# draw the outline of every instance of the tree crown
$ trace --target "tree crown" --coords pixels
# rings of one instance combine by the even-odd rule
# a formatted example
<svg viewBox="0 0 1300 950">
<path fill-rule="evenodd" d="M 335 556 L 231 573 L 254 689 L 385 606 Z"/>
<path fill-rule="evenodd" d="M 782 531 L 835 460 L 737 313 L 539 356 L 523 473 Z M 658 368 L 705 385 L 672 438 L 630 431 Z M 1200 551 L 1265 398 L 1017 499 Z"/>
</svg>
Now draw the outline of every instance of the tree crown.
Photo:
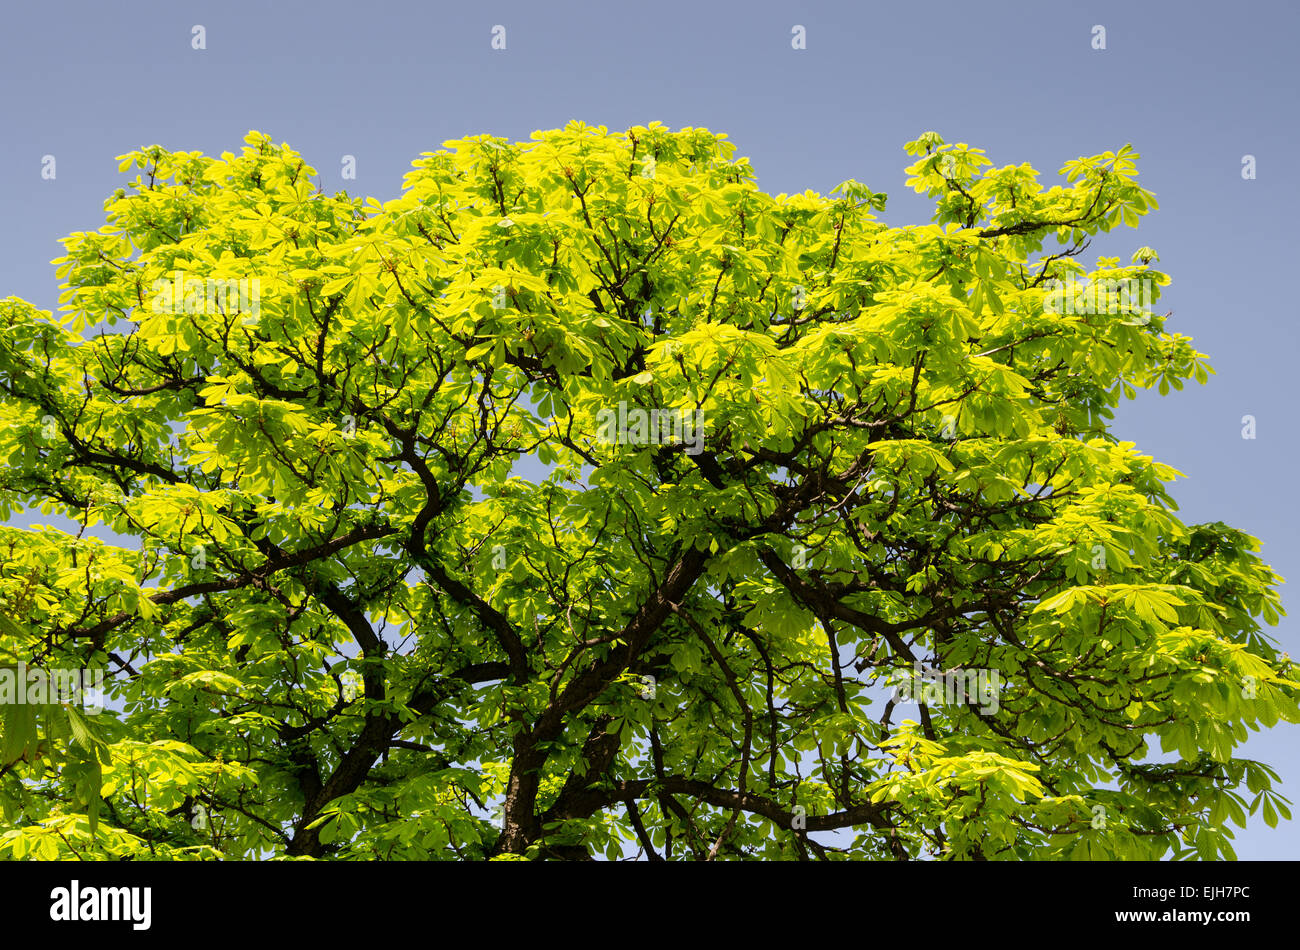
<svg viewBox="0 0 1300 950">
<path fill-rule="evenodd" d="M 13 298 L 0 302 L 1 507 L 61 514 L 82 529 L 0 527 L 0 646 L 11 664 L 108 669 L 104 712 L 53 703 L 5 704 L 0 854 L 448 858 L 535 857 L 1135 857 L 1232 855 L 1225 820 L 1286 810 L 1268 766 L 1232 755 L 1250 728 L 1300 718 L 1290 665 L 1260 628 L 1278 621 L 1280 601 L 1256 540 L 1221 523 L 1183 525 L 1166 486 L 1178 474 L 1107 431 L 1119 399 L 1207 379 L 1205 357 L 1149 308 L 1168 281 L 1150 247 L 1086 270 L 1078 259 L 1094 237 L 1156 208 L 1129 147 L 1064 164 L 1066 184 L 1044 188 L 1028 164 L 994 168 L 981 150 L 927 133 L 909 144 L 908 186 L 936 201 L 931 225 L 892 228 L 879 219 L 887 198 L 850 179 L 828 194 L 766 195 L 723 134 L 651 124 L 621 133 L 575 123 L 520 143 L 479 135 L 421 155 L 392 202 L 322 192 L 301 156 L 259 132 L 219 158 L 149 146 L 121 158 L 137 177 L 106 202 L 107 226 L 67 237 L 60 319 Z M 97 524 L 135 540 L 125 547 L 86 532 Z M 850 831 L 831 844 L 809 832 Z"/>
</svg>

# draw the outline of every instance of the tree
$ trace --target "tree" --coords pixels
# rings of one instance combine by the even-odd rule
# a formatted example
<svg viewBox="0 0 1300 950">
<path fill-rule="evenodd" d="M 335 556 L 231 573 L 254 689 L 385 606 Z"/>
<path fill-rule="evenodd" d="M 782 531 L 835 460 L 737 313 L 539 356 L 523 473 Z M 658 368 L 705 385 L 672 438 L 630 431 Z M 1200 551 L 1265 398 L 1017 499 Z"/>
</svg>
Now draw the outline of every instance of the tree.
<svg viewBox="0 0 1300 950">
<path fill-rule="evenodd" d="M 1290 661 L 1261 630 L 1282 611 L 1256 540 L 1221 523 L 1183 525 L 1166 488 L 1177 473 L 1107 432 L 1119 399 L 1208 377 L 1203 355 L 1147 307 L 1167 281 L 1149 247 L 1086 272 L 1077 259 L 1092 237 L 1157 207 L 1137 181 L 1133 148 L 1065 163 L 1067 185 L 1044 189 L 1029 165 L 993 166 L 980 150 L 927 133 L 908 145 L 910 185 L 937 204 L 932 225 L 892 228 L 877 219 L 887 198 L 850 179 L 825 196 L 765 194 L 724 135 L 652 124 L 619 133 L 575 123 L 522 144 L 480 135 L 422 155 L 392 202 L 323 193 L 300 155 L 256 132 L 220 159 L 150 147 L 122 157 L 138 176 L 106 203 L 107 226 L 67 237 L 60 319 L 11 297 L 0 304 L 4 515 L 35 506 L 80 528 L 3 527 L 3 646 L 10 663 L 107 671 L 107 707 L 96 717 L 73 704 L 6 705 L 0 854 L 467 859 L 641 854 L 647 858 L 997 858 L 1231 856 L 1229 821 L 1287 812 L 1268 766 L 1232 755 L 1250 728 L 1300 719 Z"/>
</svg>

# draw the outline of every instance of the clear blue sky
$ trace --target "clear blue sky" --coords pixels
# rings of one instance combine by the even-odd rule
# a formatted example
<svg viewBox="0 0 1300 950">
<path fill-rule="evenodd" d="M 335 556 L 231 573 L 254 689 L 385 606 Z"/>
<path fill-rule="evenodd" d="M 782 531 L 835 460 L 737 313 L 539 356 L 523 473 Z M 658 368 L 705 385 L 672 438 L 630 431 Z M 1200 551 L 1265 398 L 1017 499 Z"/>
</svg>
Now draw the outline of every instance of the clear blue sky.
<svg viewBox="0 0 1300 950">
<path fill-rule="evenodd" d="M 1173 281 L 1161 303 L 1175 313 L 1170 329 L 1192 335 L 1219 372 L 1208 385 L 1161 398 L 1152 393 L 1122 411 L 1115 431 L 1188 476 L 1174 487 L 1186 522 L 1222 520 L 1262 538 L 1266 558 L 1283 577 L 1300 577 L 1299 508 L 1288 474 L 1300 461 L 1300 420 L 1296 412 L 1297 305 L 1283 292 L 1297 253 L 1296 97 L 1300 4 L 1176 2 L 833 2 L 462 2 L 205 2 L 8 4 L 0 21 L 0 291 L 54 310 L 58 292 L 50 259 L 61 253 L 58 237 L 103 225 L 102 201 L 119 183 L 114 156 L 148 143 L 212 154 L 236 150 L 253 127 L 289 143 L 318 168 L 326 187 L 385 199 L 395 196 L 412 159 L 446 140 L 484 132 L 517 138 L 576 119 L 619 129 L 653 120 L 728 132 L 768 192 L 825 191 L 850 176 L 892 196 L 884 219 L 894 225 L 925 223 L 931 209 L 904 188 L 902 144 L 926 129 L 985 148 L 995 164 L 1028 162 L 1048 177 L 1067 159 L 1133 143 L 1142 154 L 1141 181 L 1162 204 L 1136 232 L 1126 229 L 1095 243 L 1083 261 L 1154 246 Z M 1286 725 L 1250 740 L 1244 753 L 1280 768 L 1287 797 L 1300 801 L 1300 733 Z M 1237 837 L 1241 858 L 1300 858 L 1300 824 L 1285 823 L 1273 833 L 1259 819 Z M 1294 619 L 1277 630 L 1286 648 L 1298 656 Z M 344 154 L 357 157 L 357 181 L 339 178 Z M 1245 413 L 1257 417 L 1258 439 L 1240 438 Z M 194 24 L 206 27 L 206 51 L 190 48 Z M 807 49 L 790 48 L 793 25 L 806 27 Z M 491 49 L 491 29 L 506 26 L 506 50 Z M 56 156 L 56 179 L 40 178 L 44 155 Z M 1242 180 L 1242 157 L 1256 158 L 1257 178 Z M 1092 49 L 1093 26 L 1106 27 L 1106 50 Z"/>
</svg>

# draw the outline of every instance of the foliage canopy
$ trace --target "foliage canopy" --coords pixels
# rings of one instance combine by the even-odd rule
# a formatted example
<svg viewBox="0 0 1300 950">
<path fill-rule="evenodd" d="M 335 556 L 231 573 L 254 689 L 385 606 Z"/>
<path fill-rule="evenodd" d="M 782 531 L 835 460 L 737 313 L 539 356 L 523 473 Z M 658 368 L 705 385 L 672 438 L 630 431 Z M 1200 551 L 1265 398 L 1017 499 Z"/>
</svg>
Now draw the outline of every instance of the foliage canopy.
<svg viewBox="0 0 1300 950">
<path fill-rule="evenodd" d="M 256 132 L 237 156 L 145 148 L 121 158 L 136 179 L 106 202 L 107 226 L 67 237 L 61 318 L 12 297 L 0 302 L 0 507 L 60 514 L 82 529 L 0 527 L 1 662 L 107 670 L 108 707 L 97 717 L 58 704 L 4 706 L 0 856 L 429 858 L 647 856 L 656 858 L 1089 857 L 1232 856 L 1227 822 L 1286 811 L 1270 768 L 1232 755 L 1250 728 L 1300 719 L 1290 663 L 1261 631 L 1278 620 L 1280 601 L 1254 539 L 1221 523 L 1183 525 L 1166 490 L 1176 473 L 1107 432 L 1112 408 L 1139 388 L 1176 389 L 1210 371 L 1188 338 L 1132 307 L 1066 313 L 1043 303 L 1054 280 L 1166 280 L 1149 249 L 1086 270 L 1078 259 L 1092 237 L 1155 209 L 1129 147 L 1064 164 L 1065 184 L 1044 188 L 1028 164 L 994 167 L 980 150 L 927 133 L 908 145 L 910 185 L 936 202 L 931 225 L 893 228 L 879 221 L 886 197 L 850 180 L 829 194 L 766 195 L 723 134 L 653 125 L 619 133 L 575 123 L 521 143 L 480 135 L 422 155 L 392 202 L 321 192 L 300 155 Z M 658 434 L 600 439 L 600 418 L 619 405 L 703 419 L 701 446 Z M 890 685 L 920 669 L 972 671 L 997 690 L 907 703 Z M 254 306 L 209 288 L 253 287 Z M 547 470 L 539 482 L 519 476 L 527 458 Z"/>
</svg>

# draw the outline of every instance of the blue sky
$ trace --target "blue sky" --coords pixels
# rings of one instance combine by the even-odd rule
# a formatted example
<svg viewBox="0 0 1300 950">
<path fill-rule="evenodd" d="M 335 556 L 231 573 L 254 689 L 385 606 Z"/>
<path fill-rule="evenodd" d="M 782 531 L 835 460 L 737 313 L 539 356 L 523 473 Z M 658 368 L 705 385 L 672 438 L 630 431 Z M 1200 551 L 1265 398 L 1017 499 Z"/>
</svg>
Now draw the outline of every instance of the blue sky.
<svg viewBox="0 0 1300 950">
<path fill-rule="evenodd" d="M 1219 372 L 1208 384 L 1162 398 L 1150 393 L 1122 409 L 1114 431 L 1187 475 L 1173 488 L 1187 522 L 1221 520 L 1263 539 L 1265 559 L 1284 577 L 1300 577 L 1300 512 L 1287 476 L 1300 460 L 1300 424 L 1295 409 L 1296 306 L 1283 291 L 1295 259 L 1298 202 L 1295 41 L 1300 35 L 1300 6 L 1282 2 L 1213 5 L 1196 2 L 887 2 L 576 3 L 257 2 L 216 2 L 9 5 L 0 32 L 0 291 L 54 310 L 59 292 L 50 260 L 61 253 L 60 236 L 102 226 L 102 201 L 119 183 L 114 156 L 148 143 L 212 154 L 237 150 L 251 128 L 288 142 L 319 169 L 324 186 L 385 199 L 395 196 L 412 159 L 446 140 L 483 132 L 520 138 L 576 120 L 618 128 L 654 121 L 726 132 L 757 169 L 759 186 L 770 193 L 828 189 L 850 176 L 891 197 L 884 220 L 895 225 L 926 223 L 932 208 L 903 188 L 904 143 L 927 129 L 984 148 L 995 164 L 1028 162 L 1048 178 L 1068 159 L 1135 144 L 1143 186 L 1155 191 L 1161 206 L 1137 231 L 1122 230 L 1094 243 L 1083 263 L 1151 245 L 1174 280 L 1161 298 L 1173 331 L 1191 334 Z M 1295 727 L 1284 725 L 1249 742 L 1244 753 L 1279 768 L 1287 797 L 1300 798 L 1300 754 Z M 1300 857 L 1300 827 L 1286 822 L 1275 832 L 1257 820 L 1236 838 L 1241 858 Z M 357 180 L 340 179 L 343 155 L 356 156 Z M 1297 654 L 1294 619 L 1275 632 Z M 506 27 L 506 49 L 491 49 L 492 27 Z M 206 27 L 206 50 L 190 47 L 195 24 Z M 790 48 L 795 24 L 806 29 L 807 49 Z M 1256 418 L 1257 439 L 1240 437 L 1245 414 Z M 56 178 L 40 177 L 45 155 L 55 156 Z M 1106 29 L 1106 50 L 1092 48 L 1096 25 Z M 1246 155 L 1255 156 L 1256 178 L 1242 178 Z"/>
</svg>

